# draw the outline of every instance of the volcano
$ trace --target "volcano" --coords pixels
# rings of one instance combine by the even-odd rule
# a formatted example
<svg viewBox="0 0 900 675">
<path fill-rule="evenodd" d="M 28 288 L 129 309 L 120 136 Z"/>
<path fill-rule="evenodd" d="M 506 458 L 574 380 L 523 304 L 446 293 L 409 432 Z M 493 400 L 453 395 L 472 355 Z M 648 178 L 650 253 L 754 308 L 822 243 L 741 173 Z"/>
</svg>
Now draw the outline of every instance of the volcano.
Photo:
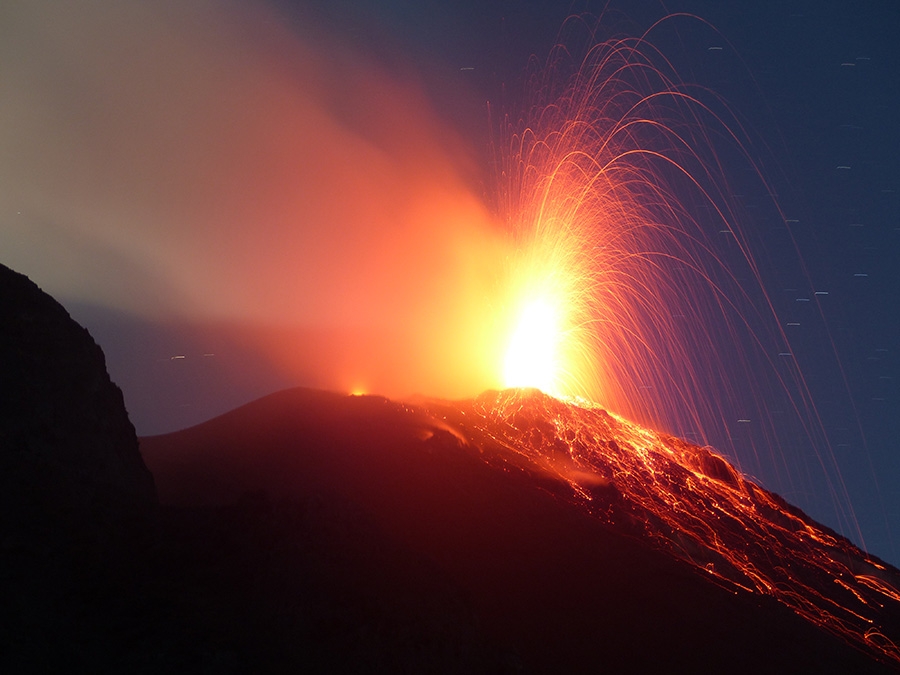
<svg viewBox="0 0 900 675">
<path fill-rule="evenodd" d="M 294 388 L 274 394 L 184 431 L 141 439 L 141 453 L 152 472 L 168 526 L 169 569 L 178 569 L 179 620 L 222 653 L 253 670 L 282 670 L 297 666 L 332 671 L 503 672 L 647 672 L 650 667 L 677 672 L 889 672 L 900 667 L 900 573 L 745 477 L 716 451 L 640 427 L 593 405 L 564 402 L 531 389 L 492 390 L 465 402 L 418 398 L 407 402 Z"/>
<path fill-rule="evenodd" d="M 57 303 L 24 277 L 0 265 L 0 361 L 9 364 L 0 379 L 3 519 L 0 529 L 0 667 L 5 672 L 392 672 L 789 672 L 880 673 L 900 669 L 900 573 L 743 476 L 715 451 L 646 429 L 593 405 L 560 401 L 531 388 L 493 391 L 462 401 L 351 396 L 307 389 L 283 390 L 181 432 L 138 439 L 97 344 Z"/>
</svg>

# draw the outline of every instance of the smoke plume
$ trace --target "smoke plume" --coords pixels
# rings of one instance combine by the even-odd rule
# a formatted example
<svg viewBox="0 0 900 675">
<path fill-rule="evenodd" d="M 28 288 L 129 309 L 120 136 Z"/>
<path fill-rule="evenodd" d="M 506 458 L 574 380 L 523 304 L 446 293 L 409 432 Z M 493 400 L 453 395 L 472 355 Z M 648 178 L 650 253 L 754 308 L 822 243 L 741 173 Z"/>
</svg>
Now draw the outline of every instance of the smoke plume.
<svg viewBox="0 0 900 675">
<path fill-rule="evenodd" d="M 31 276 L 47 291 L 62 299 L 94 304 L 155 321 L 216 322 L 239 329 L 279 366 L 336 388 L 358 387 L 394 396 L 419 391 L 447 395 L 466 395 L 495 384 L 494 271 L 503 252 L 477 191 L 466 148 L 434 112 L 411 73 L 378 65 L 314 26 L 291 27 L 269 8 L 205 0 L 190 3 L 87 0 L 68 2 L 12 0 L 0 9 L 0 245 L 5 263 Z"/>
</svg>

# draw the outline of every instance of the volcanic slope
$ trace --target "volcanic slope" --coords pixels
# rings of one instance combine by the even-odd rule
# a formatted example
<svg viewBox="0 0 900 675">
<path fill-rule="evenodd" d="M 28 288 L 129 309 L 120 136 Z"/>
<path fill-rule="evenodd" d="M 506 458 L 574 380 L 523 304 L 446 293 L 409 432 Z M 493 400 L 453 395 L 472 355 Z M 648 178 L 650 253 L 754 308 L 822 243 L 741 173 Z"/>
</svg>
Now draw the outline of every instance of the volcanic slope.
<svg viewBox="0 0 900 675">
<path fill-rule="evenodd" d="M 900 666 L 894 646 L 900 635 L 900 573 L 745 478 L 713 451 L 636 426 L 601 409 L 564 403 L 533 390 L 492 391 L 466 402 L 419 400 L 408 403 L 295 389 L 271 395 L 194 428 L 141 440 L 141 451 L 152 472 L 184 554 L 176 565 L 192 579 L 182 618 L 249 667 L 301 665 L 327 670 L 340 667 L 399 670 L 530 672 L 647 672 L 650 667 L 675 672 L 891 672 Z"/>
</svg>

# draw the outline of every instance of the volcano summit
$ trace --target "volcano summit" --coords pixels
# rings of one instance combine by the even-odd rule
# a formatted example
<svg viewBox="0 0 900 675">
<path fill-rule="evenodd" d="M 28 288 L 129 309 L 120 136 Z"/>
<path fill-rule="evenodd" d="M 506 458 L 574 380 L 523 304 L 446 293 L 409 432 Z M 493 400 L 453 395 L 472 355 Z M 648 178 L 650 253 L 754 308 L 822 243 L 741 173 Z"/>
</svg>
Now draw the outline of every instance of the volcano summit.
<svg viewBox="0 0 900 675">
<path fill-rule="evenodd" d="M 204 424 L 177 433 L 142 439 L 142 452 L 157 481 L 161 501 L 184 513 L 218 513 L 252 503 L 258 527 L 265 531 L 275 560 L 287 546 L 295 557 L 254 568 L 256 576 L 272 566 L 292 578 L 281 609 L 306 627 L 292 638 L 310 646 L 319 665 L 376 663 L 455 670 L 487 666 L 527 672 L 592 669 L 601 663 L 620 672 L 656 667 L 697 672 L 754 671 L 877 672 L 899 666 L 895 643 L 900 633 L 900 573 L 747 479 L 714 451 L 639 427 L 601 409 L 565 403 L 534 390 L 487 392 L 473 400 L 453 402 L 420 399 L 408 403 L 298 389 L 274 394 Z M 316 589 L 317 604 L 308 601 L 309 588 Z"/>
</svg>

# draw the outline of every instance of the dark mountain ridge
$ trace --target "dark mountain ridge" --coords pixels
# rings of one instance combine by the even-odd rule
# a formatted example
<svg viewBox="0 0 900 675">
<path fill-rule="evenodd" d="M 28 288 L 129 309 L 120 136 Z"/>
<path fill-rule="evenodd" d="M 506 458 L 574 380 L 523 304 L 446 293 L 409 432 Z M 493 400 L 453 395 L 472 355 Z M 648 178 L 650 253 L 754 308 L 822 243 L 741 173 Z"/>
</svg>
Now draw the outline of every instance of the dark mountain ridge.
<svg viewBox="0 0 900 675">
<path fill-rule="evenodd" d="M 135 626 L 141 611 L 135 604 L 149 575 L 142 560 L 158 534 L 159 511 L 153 477 L 142 460 L 135 431 L 127 415 L 122 393 L 108 375 L 103 353 L 86 330 L 71 319 L 63 307 L 24 276 L 0 265 L 0 608 L 0 668 L 5 672 L 54 672 L 113 668 L 105 655 L 135 647 L 116 639 L 117 630 Z"/>
</svg>

